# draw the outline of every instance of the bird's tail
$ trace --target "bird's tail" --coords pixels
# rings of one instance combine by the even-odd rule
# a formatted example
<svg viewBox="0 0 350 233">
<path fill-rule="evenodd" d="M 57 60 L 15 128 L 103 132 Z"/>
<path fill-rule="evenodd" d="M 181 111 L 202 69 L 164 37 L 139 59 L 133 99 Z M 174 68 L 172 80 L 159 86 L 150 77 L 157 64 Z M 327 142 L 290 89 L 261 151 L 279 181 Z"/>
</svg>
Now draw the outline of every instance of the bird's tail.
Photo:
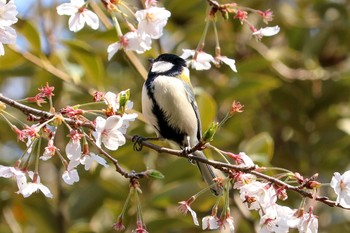
<svg viewBox="0 0 350 233">
<path fill-rule="evenodd" d="M 217 177 L 214 172 L 212 166 L 208 165 L 209 164 L 202 163 L 197 161 L 197 164 L 201 173 L 202 176 L 206 184 L 210 186 L 212 185 L 211 190 L 213 194 L 217 196 L 221 195 L 222 191 L 222 187 L 220 187 L 218 183 L 215 181 Z M 203 152 L 201 151 L 197 151 L 193 153 L 196 156 L 205 159 L 207 159 Z"/>
</svg>

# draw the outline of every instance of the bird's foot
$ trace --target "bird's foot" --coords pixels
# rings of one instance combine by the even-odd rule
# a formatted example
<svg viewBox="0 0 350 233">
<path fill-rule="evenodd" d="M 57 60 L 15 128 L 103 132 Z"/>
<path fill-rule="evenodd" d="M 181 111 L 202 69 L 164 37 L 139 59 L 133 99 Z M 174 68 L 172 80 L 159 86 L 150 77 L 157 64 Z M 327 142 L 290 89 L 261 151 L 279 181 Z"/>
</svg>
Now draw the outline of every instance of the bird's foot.
<svg viewBox="0 0 350 233">
<path fill-rule="evenodd" d="M 192 148 L 188 146 L 186 148 L 185 146 L 182 150 L 182 153 L 180 153 L 184 156 L 189 156 L 187 155 L 191 154 L 192 150 Z M 194 160 L 190 158 L 188 159 L 190 163 L 195 164 L 195 160 Z"/>
<path fill-rule="evenodd" d="M 133 149 L 136 151 L 141 151 L 143 147 L 143 146 L 142 142 L 147 140 L 147 138 L 137 135 L 136 135 L 132 137 L 132 142 L 134 142 Z"/>
</svg>

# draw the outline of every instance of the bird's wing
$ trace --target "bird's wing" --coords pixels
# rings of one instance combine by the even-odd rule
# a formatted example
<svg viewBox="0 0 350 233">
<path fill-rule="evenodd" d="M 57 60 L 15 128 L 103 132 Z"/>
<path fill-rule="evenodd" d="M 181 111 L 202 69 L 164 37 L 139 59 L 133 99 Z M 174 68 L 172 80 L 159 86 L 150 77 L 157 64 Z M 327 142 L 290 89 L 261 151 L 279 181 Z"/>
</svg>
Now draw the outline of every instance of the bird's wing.
<svg viewBox="0 0 350 233">
<path fill-rule="evenodd" d="M 190 102 L 193 109 L 195 113 L 197 120 L 197 127 L 198 125 L 197 136 L 196 134 L 198 141 L 201 140 L 202 136 L 202 132 L 200 116 L 194 93 L 192 87 L 187 85 L 184 85 L 186 90 L 186 92 L 189 102 Z M 194 146 L 193 144 L 192 146 Z"/>
</svg>

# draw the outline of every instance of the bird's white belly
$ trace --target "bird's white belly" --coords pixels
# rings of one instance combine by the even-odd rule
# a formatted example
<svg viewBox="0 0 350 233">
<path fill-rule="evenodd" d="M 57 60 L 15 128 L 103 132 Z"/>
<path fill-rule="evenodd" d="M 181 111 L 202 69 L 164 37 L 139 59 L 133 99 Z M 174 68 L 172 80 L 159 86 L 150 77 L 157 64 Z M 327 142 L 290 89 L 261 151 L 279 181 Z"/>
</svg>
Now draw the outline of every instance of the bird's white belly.
<svg viewBox="0 0 350 233">
<path fill-rule="evenodd" d="M 191 137 L 196 137 L 197 131 L 197 120 L 196 115 L 191 104 L 188 99 L 187 94 L 184 88 L 183 83 L 180 79 L 175 78 L 171 78 L 163 76 L 158 76 L 154 81 L 154 95 L 155 99 L 168 118 L 168 122 L 173 128 L 177 128 Z"/>
</svg>

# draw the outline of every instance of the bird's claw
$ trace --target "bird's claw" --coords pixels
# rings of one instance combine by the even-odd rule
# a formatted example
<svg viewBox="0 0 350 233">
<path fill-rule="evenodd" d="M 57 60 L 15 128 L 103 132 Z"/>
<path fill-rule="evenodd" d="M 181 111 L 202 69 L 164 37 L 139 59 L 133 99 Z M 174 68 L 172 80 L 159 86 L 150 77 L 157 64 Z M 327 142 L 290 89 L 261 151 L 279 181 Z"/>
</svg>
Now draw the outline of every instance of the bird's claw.
<svg viewBox="0 0 350 233">
<path fill-rule="evenodd" d="M 143 146 L 142 142 L 147 140 L 147 139 L 141 136 L 135 135 L 134 137 L 133 135 L 132 142 L 134 142 L 133 149 L 136 151 L 141 151 L 143 147 Z"/>
<path fill-rule="evenodd" d="M 190 154 L 191 153 L 191 149 L 193 148 L 189 147 L 184 147 L 182 151 L 182 155 L 186 155 L 185 156 Z"/>
</svg>

